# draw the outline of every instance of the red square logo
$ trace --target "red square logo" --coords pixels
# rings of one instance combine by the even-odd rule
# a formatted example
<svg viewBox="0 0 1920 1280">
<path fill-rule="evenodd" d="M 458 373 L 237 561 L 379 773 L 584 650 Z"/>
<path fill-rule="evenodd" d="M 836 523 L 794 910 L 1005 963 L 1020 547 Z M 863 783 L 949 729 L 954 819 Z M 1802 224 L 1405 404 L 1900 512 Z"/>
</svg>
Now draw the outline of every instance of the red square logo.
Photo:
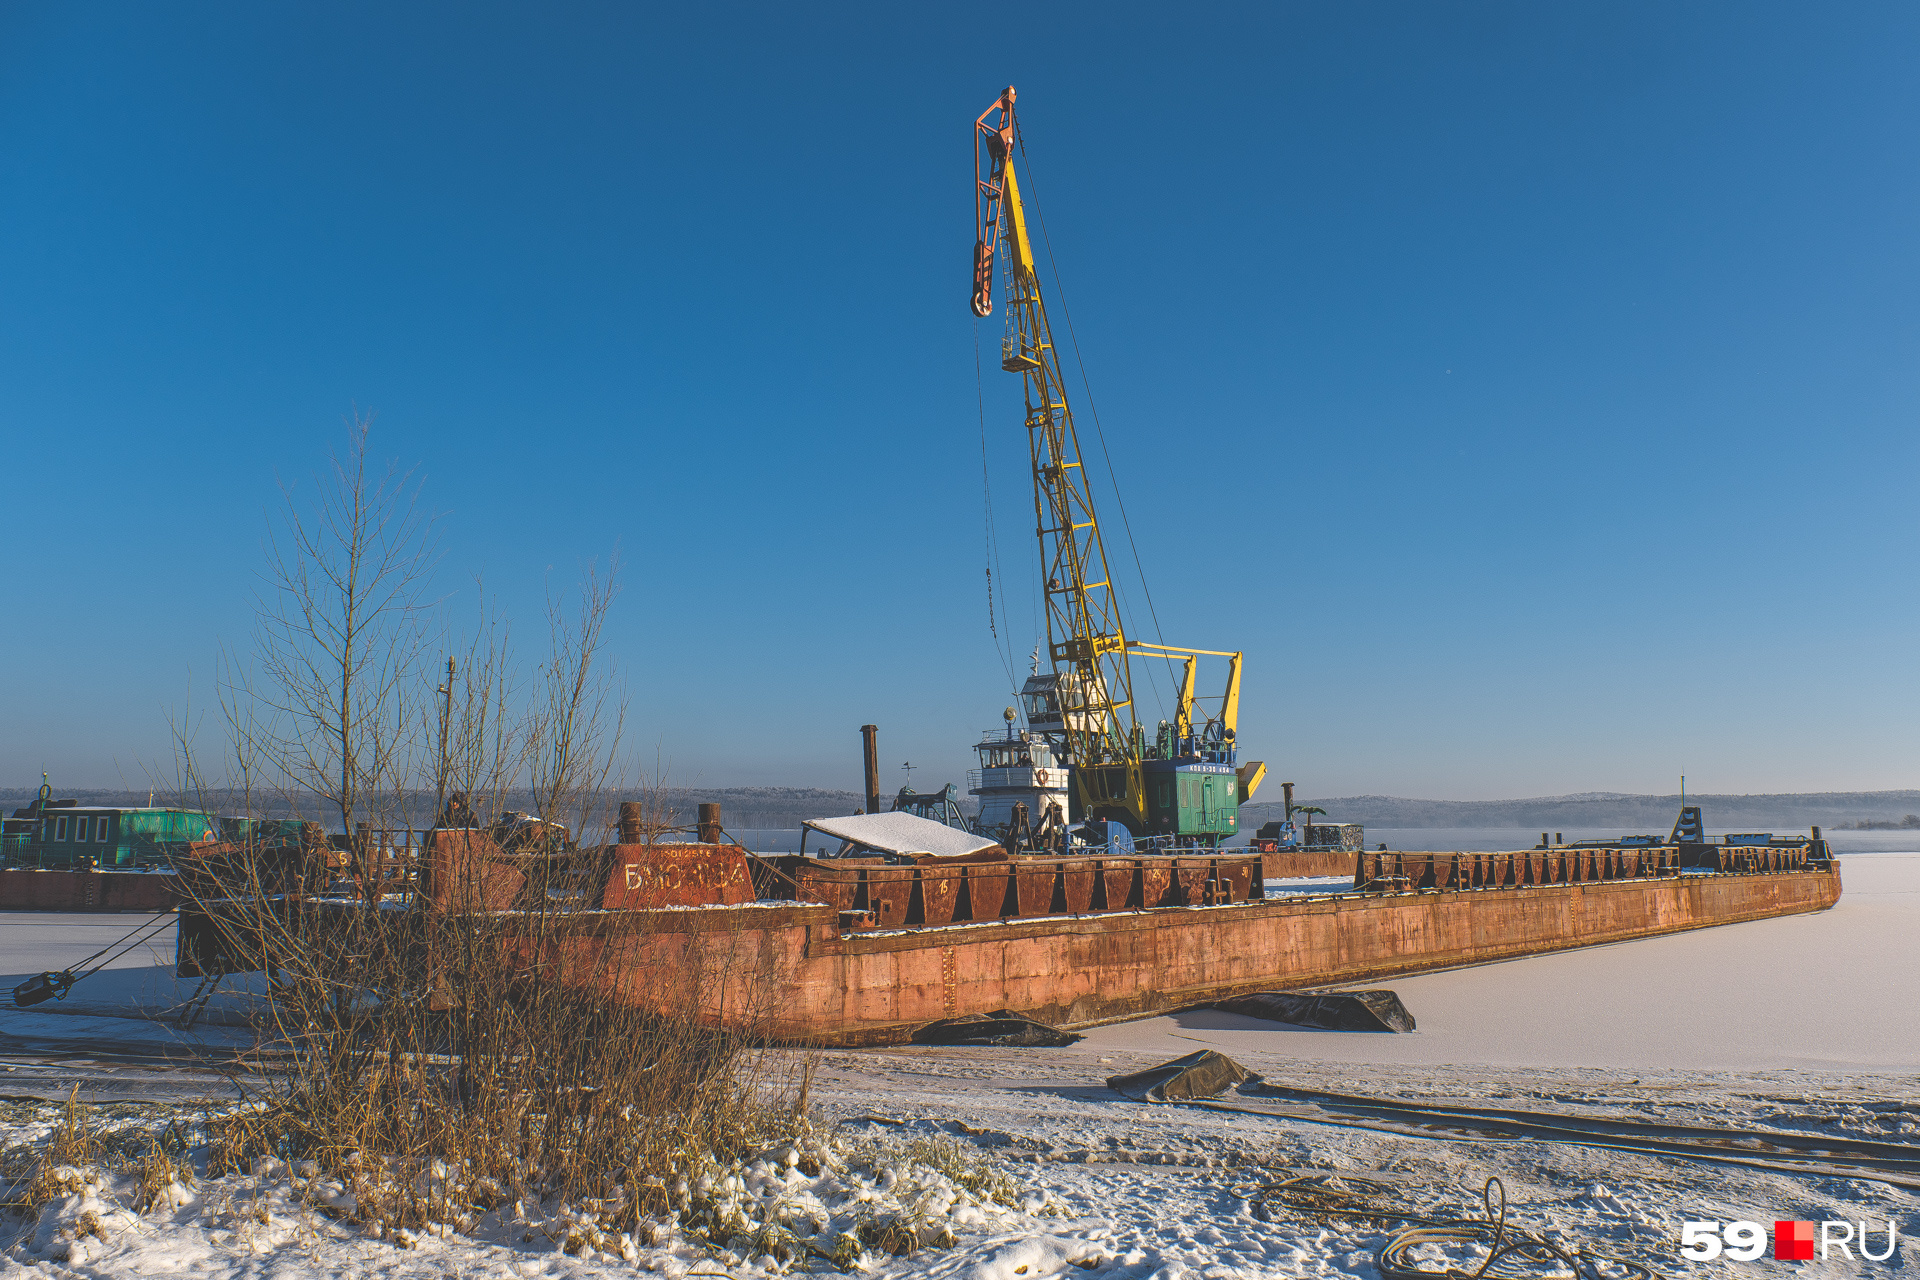
<svg viewBox="0 0 1920 1280">
<path fill-rule="evenodd" d="M 1777 1260 L 1806 1261 L 1814 1258 L 1815 1223 L 1806 1221 L 1775 1221 L 1774 1255 Z"/>
</svg>

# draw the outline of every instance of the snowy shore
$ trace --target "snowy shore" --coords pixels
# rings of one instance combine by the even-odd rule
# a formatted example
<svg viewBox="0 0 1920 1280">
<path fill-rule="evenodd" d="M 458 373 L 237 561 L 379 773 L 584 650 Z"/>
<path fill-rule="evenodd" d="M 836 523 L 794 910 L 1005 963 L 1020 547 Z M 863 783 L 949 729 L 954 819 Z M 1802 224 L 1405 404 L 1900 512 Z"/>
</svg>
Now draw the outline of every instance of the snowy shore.
<svg viewBox="0 0 1920 1280">
<path fill-rule="evenodd" d="M 869 1248 L 854 1264 L 863 1274 L 1021 1280 L 1057 1275 L 1110 1277 L 1371 1276 L 1385 1227 L 1279 1208 L 1257 1191 L 1291 1173 L 1340 1171 L 1382 1181 L 1409 1211 L 1473 1216 L 1487 1176 L 1503 1180 L 1513 1223 L 1672 1275 L 1712 1275 L 1785 1263 L 1686 1263 L 1676 1253 L 1683 1220 L 1865 1219 L 1901 1227 L 1900 1250 L 1887 1262 L 1835 1257 L 1802 1265 L 1818 1276 L 1879 1275 L 1920 1261 L 1905 1232 L 1920 1229 L 1920 1197 L 1876 1177 L 1813 1176 L 1617 1150 L 1436 1131 L 1422 1136 L 1122 1099 L 1103 1079 L 1200 1048 L 1220 1049 L 1277 1086 L 1691 1125 L 1920 1145 L 1920 945 L 1920 854 L 1878 853 L 1843 857 L 1846 893 L 1834 910 L 1409 978 L 1390 983 L 1419 1020 L 1419 1031 L 1401 1036 L 1308 1031 L 1205 1010 L 1099 1028 L 1067 1048 L 907 1048 L 818 1054 L 813 1096 L 820 1120 L 867 1163 L 809 1173 L 775 1159 L 740 1171 L 738 1199 L 786 1205 L 826 1234 L 879 1206 L 944 1226 L 951 1240 L 902 1258 Z M 130 1211 L 125 1186 L 87 1186 L 8 1230 L 0 1277 L 144 1275 L 580 1278 L 652 1270 L 673 1276 L 757 1274 L 767 1262 L 704 1249 L 669 1231 L 654 1242 L 632 1236 L 568 1254 L 561 1206 L 505 1206 L 459 1233 L 395 1243 L 371 1239 L 325 1216 L 323 1192 L 268 1166 L 256 1177 L 206 1181 L 142 1215 Z M 0 1013 L 8 1081 L 88 1078 L 102 1091 L 167 1074 L 72 1047 L 65 1056 L 46 1050 L 61 1021 L 81 1030 L 132 1018 Z M 958 1186 L 929 1151 L 984 1162 L 1012 1190 L 994 1199 Z M 30 947 L 4 928 L 0 956 L 16 973 L 64 962 L 44 938 Z M 50 1108 L 20 1099 L 4 1103 L 10 1144 L 45 1136 Z M 150 1021 L 136 1026 L 156 1054 L 173 1032 Z M 118 979 L 130 991 L 161 979 L 149 972 Z M 127 1106 L 124 1123 L 145 1123 L 151 1109 Z M 88 1213 L 100 1232 L 73 1235 Z"/>
</svg>

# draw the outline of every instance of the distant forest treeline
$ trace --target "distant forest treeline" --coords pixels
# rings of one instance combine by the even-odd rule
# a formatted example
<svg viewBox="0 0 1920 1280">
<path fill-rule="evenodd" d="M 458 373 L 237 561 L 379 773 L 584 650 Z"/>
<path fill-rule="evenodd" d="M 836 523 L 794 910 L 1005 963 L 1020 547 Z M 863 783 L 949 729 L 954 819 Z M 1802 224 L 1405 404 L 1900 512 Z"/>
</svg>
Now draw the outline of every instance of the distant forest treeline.
<svg viewBox="0 0 1920 1280">
<path fill-rule="evenodd" d="M 1841 823 L 1836 825 L 1835 830 L 1913 830 L 1920 829 L 1920 815 L 1906 814 L 1898 821 L 1882 821 L 1865 819 L 1850 823 Z"/>
<path fill-rule="evenodd" d="M 851 814 L 863 807 L 863 798 L 852 792 L 807 788 L 745 787 L 737 788 L 666 788 L 650 794 L 656 805 L 677 826 L 695 823 L 700 803 L 721 803 L 723 824 L 730 828 L 795 828 L 807 819 Z M 281 796 L 254 796 L 253 816 L 275 818 L 302 816 L 335 828 L 339 821 L 318 802 L 301 805 L 299 812 Z M 67 789 L 55 791 L 55 799 L 77 799 L 81 804 L 136 808 L 150 803 L 148 790 Z M 162 805 L 183 803 L 220 813 L 238 813 L 243 806 L 240 794 L 210 790 L 187 802 L 161 791 L 154 791 L 151 802 Z M 0 788 L 0 807 L 9 812 L 31 802 L 38 788 Z M 430 825 L 436 796 L 430 792 L 409 797 L 408 811 L 418 813 L 421 825 Z M 501 809 L 527 811 L 533 806 L 530 792 L 516 791 L 503 795 Z M 638 792 L 608 796 L 610 805 L 622 799 L 648 799 Z"/>
<path fill-rule="evenodd" d="M 1512 800 L 1452 801 L 1373 796 L 1297 800 L 1326 810 L 1328 822 L 1356 822 L 1382 828 L 1537 828 L 1541 829 L 1636 828 L 1659 834 L 1671 828 L 1683 801 L 1679 795 L 1640 795 L 1617 793 L 1586 793 Z M 1687 794 L 1684 803 L 1701 806 L 1708 828 L 1803 829 L 1815 824 L 1838 829 L 1845 823 L 1873 822 L 1895 824 L 1920 806 L 1920 790 L 1871 792 L 1794 793 L 1762 795 Z M 1281 817 L 1282 803 L 1261 801 L 1242 807 L 1242 828 Z"/>
</svg>

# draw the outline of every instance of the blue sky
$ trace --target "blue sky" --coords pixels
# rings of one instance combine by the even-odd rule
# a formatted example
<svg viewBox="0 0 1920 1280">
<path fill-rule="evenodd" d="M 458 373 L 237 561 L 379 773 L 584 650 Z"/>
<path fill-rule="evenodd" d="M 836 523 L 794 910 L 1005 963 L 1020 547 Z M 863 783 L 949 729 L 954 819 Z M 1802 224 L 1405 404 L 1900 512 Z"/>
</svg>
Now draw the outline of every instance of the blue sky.
<svg viewBox="0 0 1920 1280">
<path fill-rule="evenodd" d="M 1920 329 L 1920 11 L 1904 5 L 1343 4 L 1037 7 L 1015 17 L 962 6 L 42 6 L 0 7 L 0 421 L 6 482 L 0 782 L 140 786 L 191 686 L 205 689 L 219 645 L 245 642 L 275 482 L 316 470 L 355 406 L 378 413 L 377 448 L 420 469 L 441 530 L 449 608 L 472 610 L 476 574 L 529 634 L 546 590 L 617 548 L 627 568 L 612 641 L 632 694 L 628 746 L 685 785 L 858 785 L 858 725 L 881 724 L 883 761 L 914 760 L 916 786 L 961 779 L 971 734 L 996 721 L 1009 689 L 986 625 L 980 399 L 1016 650 L 1030 648 L 1032 552 L 1017 378 L 976 366 L 968 290 L 971 119 L 1015 83 L 1033 178 L 1156 610 L 1169 641 L 1247 652 L 1241 743 L 1308 793 L 1496 797 L 1590 790 L 1766 791 L 1916 786 L 1915 417 Z"/>
</svg>

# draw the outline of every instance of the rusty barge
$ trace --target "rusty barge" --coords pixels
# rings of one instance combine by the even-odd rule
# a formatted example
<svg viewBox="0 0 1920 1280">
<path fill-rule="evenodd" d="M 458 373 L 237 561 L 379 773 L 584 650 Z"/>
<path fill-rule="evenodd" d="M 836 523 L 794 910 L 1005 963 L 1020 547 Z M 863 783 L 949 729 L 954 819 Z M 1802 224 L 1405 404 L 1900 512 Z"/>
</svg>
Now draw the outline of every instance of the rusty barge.
<svg viewBox="0 0 1920 1280">
<path fill-rule="evenodd" d="M 553 945 L 562 970 L 622 1001 L 645 1001 L 669 971 L 724 970 L 744 980 L 714 985 L 704 1013 L 715 1021 L 758 1024 L 773 1039 L 828 1045 L 899 1043 L 929 1021 L 1006 1009 L 1064 1028 L 1127 1019 L 1257 991 L 1327 986 L 1824 909 L 1842 892 L 1839 867 L 1820 840 L 1791 848 L 1714 845 L 1434 854 L 1362 853 L 1348 892 L 1268 898 L 1257 878 L 1258 858 L 1105 860 L 1042 859 L 945 867 L 786 868 L 822 901 L 627 909 L 573 918 Z M 622 879 L 684 899 L 694 887 L 673 871 L 683 854 L 642 845 L 622 847 Z M 927 919 L 927 904 L 992 895 L 1004 880 L 1014 912 L 985 919 Z M 879 918 L 900 902 L 899 920 Z"/>
<path fill-rule="evenodd" d="M 494 933 L 503 963 L 627 1005 L 683 1013 L 785 1043 L 848 1047 L 906 1042 L 928 1022 L 1007 1009 L 1064 1029 L 1149 1015 L 1252 992 L 1329 986 L 1826 909 L 1841 896 L 1839 864 L 1819 837 L 1750 844 L 1705 839 L 1653 845 L 1562 846 L 1500 853 L 1356 853 L 1351 884 L 1297 895 L 1259 877 L 1259 854 L 1220 850 L 1203 857 L 1009 857 L 998 848 L 957 856 L 759 857 L 726 840 L 716 821 L 680 844 L 631 839 L 590 851 L 603 879 L 597 896 L 560 913 L 529 902 L 536 886 L 484 829 L 438 829 L 419 837 L 411 874 L 393 849 L 370 851 L 381 901 Z M 203 905 L 182 907 L 181 973 L 207 973 L 219 930 Z M 334 897 L 304 904 L 322 914 L 366 905 Z"/>
<path fill-rule="evenodd" d="M 843 840 L 839 857 L 761 857 L 728 840 L 715 815 L 672 843 L 629 828 L 614 845 L 564 850 L 565 876 L 500 842 L 494 829 L 445 826 L 413 836 L 407 845 L 374 831 L 323 884 L 276 895 L 277 909 L 324 920 L 379 919 L 423 937 L 446 927 L 488 935 L 503 966 L 631 1007 L 654 1008 L 784 1043 L 843 1047 L 899 1043 L 938 1020 L 1006 1009 L 1064 1029 L 1160 1013 L 1248 993 L 1325 987 L 1829 908 L 1842 894 L 1839 864 L 1823 838 L 1704 837 L 1647 844 L 1610 842 L 1494 853 L 1357 852 L 1349 883 L 1300 891 L 1260 876 L 1260 853 L 1223 849 L 1190 856 L 1010 856 L 998 846 L 953 855 L 904 851 L 898 825 L 924 821 L 890 813 L 886 849 Z M 178 969 L 187 978 L 256 967 L 257 946 L 234 945 L 233 902 L 193 901 L 181 906 Z M 435 1001 L 458 1002 L 458 988 L 431 977 Z"/>
</svg>

